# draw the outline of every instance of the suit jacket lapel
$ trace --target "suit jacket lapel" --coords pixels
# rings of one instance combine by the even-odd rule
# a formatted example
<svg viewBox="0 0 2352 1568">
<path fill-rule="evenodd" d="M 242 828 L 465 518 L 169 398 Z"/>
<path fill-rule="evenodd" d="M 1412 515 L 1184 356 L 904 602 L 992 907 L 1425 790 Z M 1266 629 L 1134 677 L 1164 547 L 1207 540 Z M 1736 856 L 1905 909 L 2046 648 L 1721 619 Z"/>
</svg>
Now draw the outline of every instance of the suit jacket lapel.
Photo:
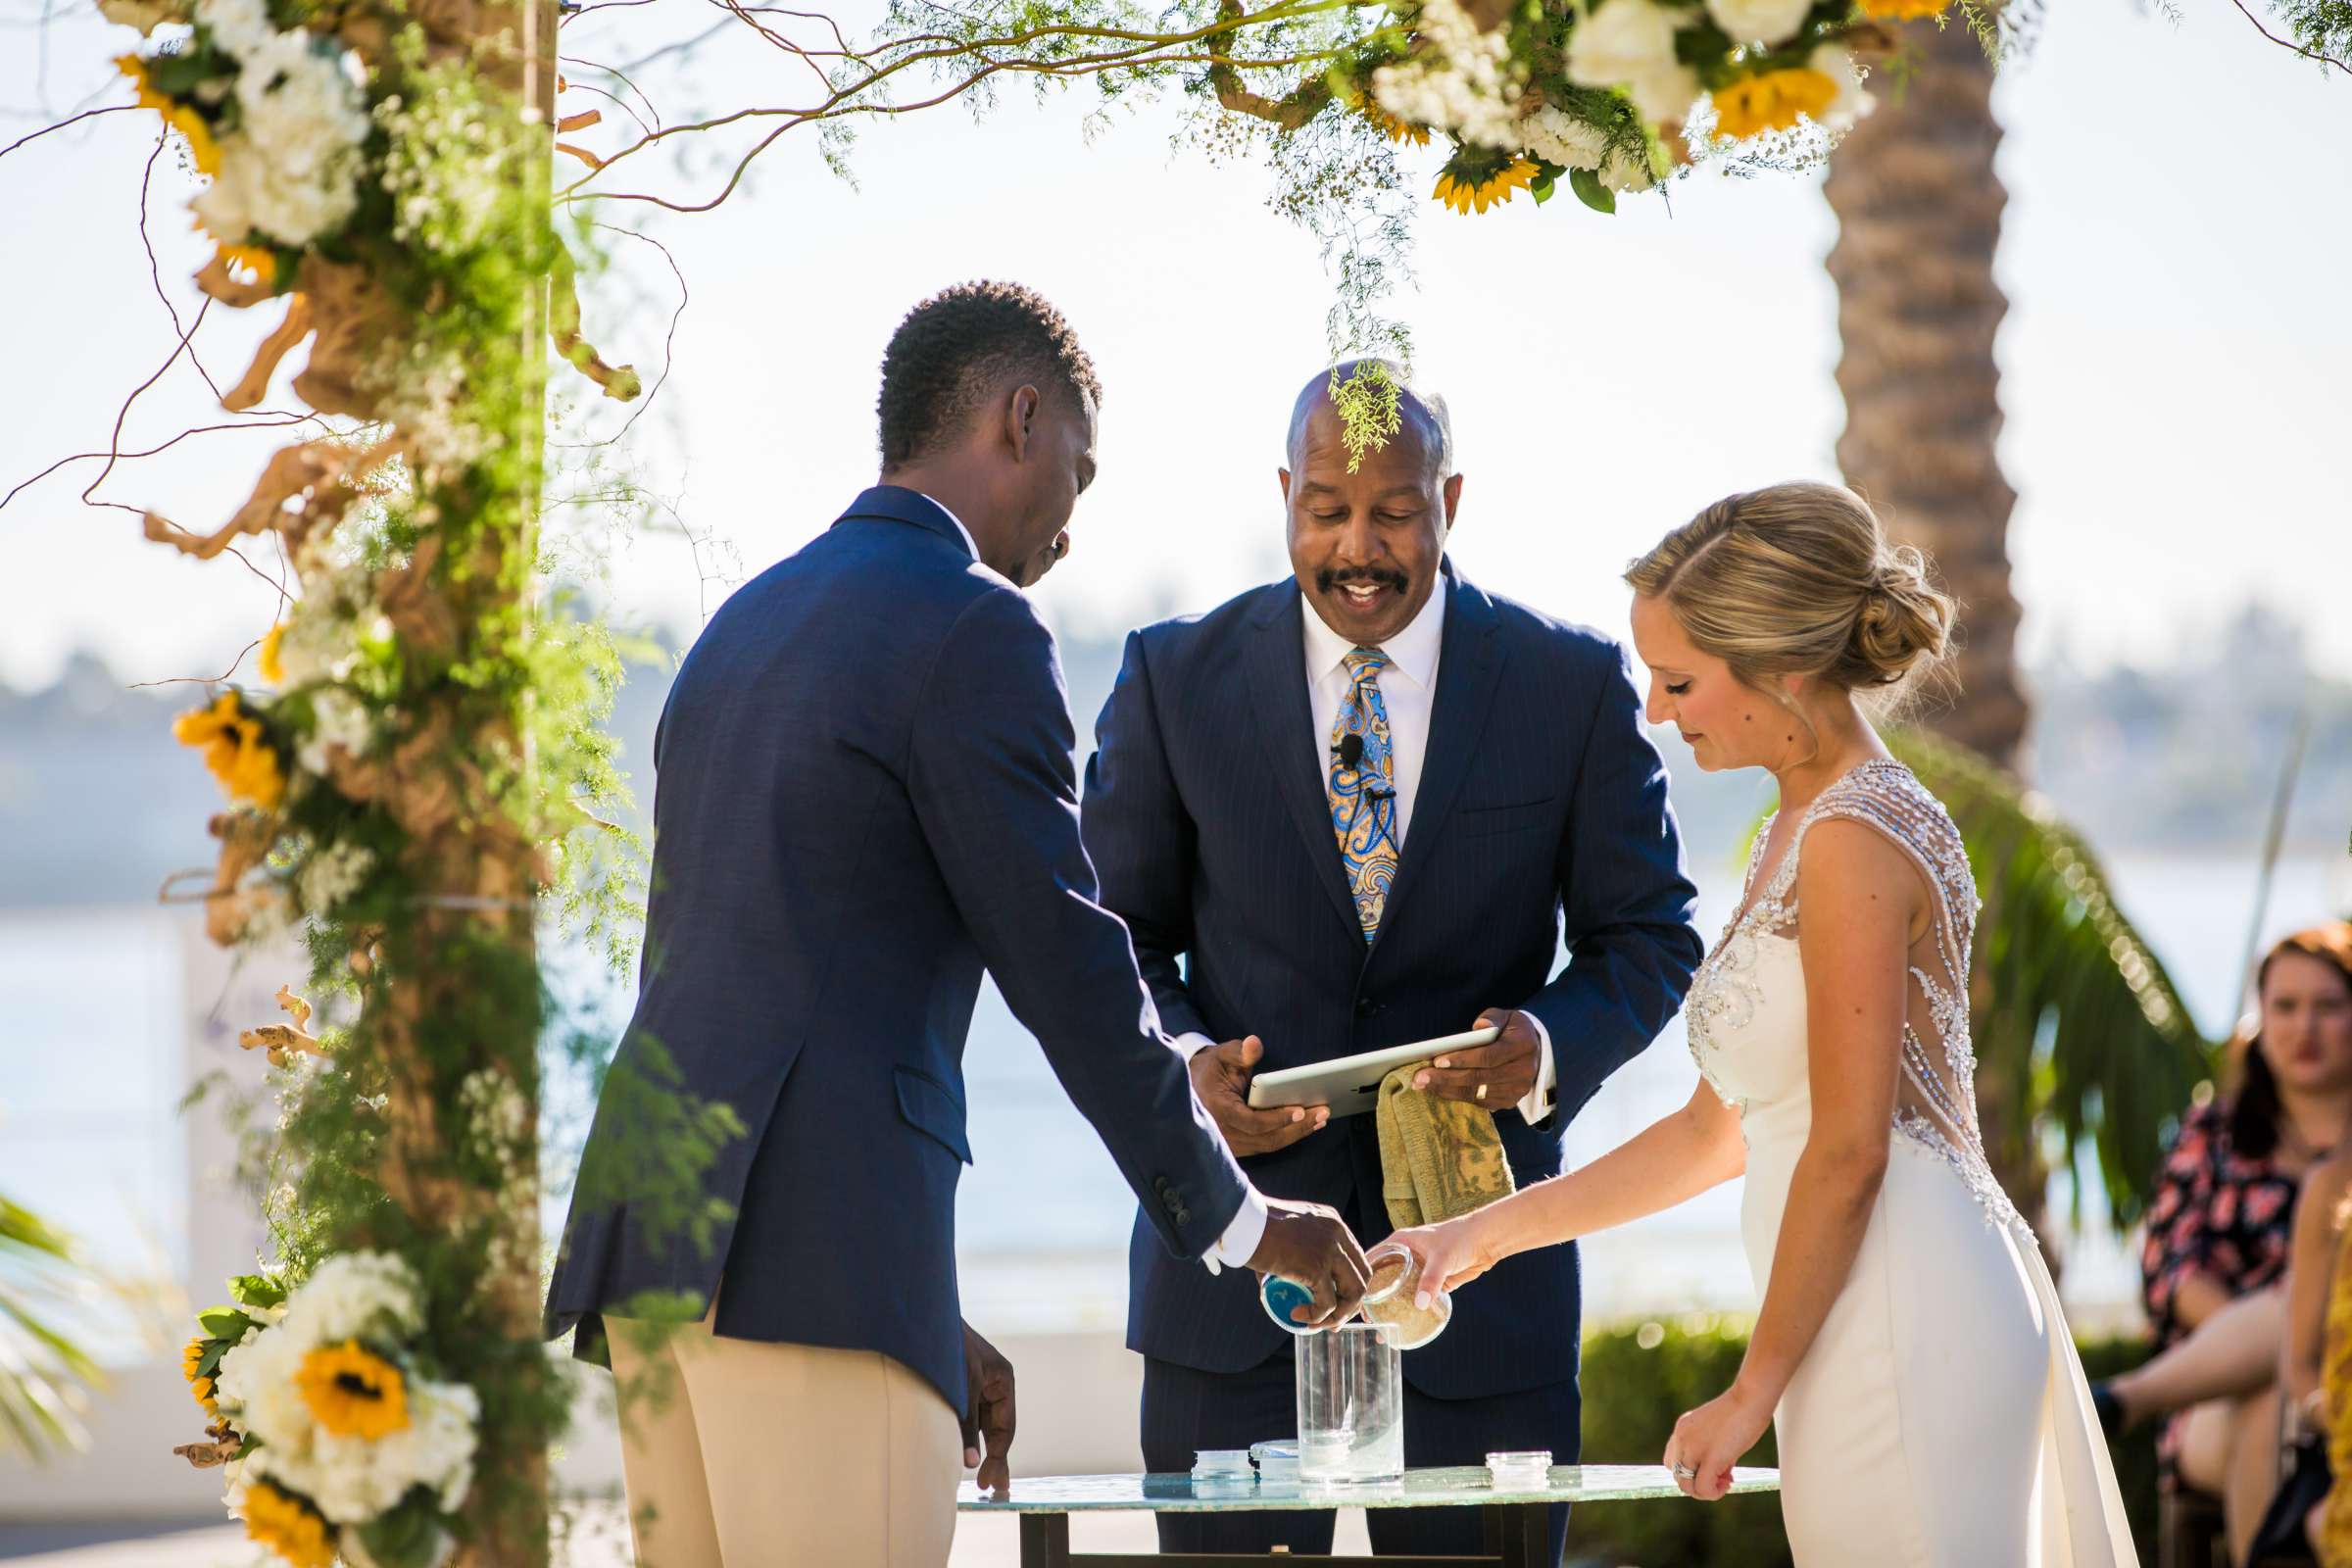
<svg viewBox="0 0 2352 1568">
<path fill-rule="evenodd" d="M 1249 660 L 1255 725 L 1278 792 L 1300 833 L 1316 877 L 1348 928 L 1360 937 L 1361 925 L 1334 835 L 1325 782 L 1313 765 L 1315 742 L 1304 668 L 1302 606 L 1295 584 L 1283 583 L 1268 589 L 1273 603 L 1253 618 L 1254 643 Z"/>
<path fill-rule="evenodd" d="M 1384 933 L 1405 901 L 1421 862 L 1427 858 L 1472 766 L 1492 707 L 1503 662 L 1498 614 L 1485 593 L 1460 582 L 1447 562 L 1441 589 L 1448 594 L 1430 732 L 1410 825 L 1400 853 L 1397 874 L 1388 900 Z"/>
</svg>

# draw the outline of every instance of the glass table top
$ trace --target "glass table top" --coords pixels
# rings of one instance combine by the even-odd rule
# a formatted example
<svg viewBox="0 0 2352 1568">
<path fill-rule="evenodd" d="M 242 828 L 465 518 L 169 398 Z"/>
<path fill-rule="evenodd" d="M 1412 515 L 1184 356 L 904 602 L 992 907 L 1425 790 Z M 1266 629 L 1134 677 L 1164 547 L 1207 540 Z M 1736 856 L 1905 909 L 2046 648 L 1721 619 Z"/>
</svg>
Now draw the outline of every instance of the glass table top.
<svg viewBox="0 0 2352 1568">
<path fill-rule="evenodd" d="M 1656 1465 L 1552 1466 L 1542 1489 L 1497 1489 L 1485 1466 L 1408 1470 L 1400 1483 L 1345 1487 L 1311 1487 L 1297 1483 L 1264 1484 L 1253 1479 L 1198 1484 L 1190 1473 L 1015 1478 L 1008 1497 L 982 1496 L 968 1479 L 959 1487 L 958 1509 L 966 1512 L 1061 1513 L 1127 1511 L 1183 1512 L 1248 1511 L 1304 1507 L 1403 1507 L 1504 1503 L 1588 1502 L 1680 1497 L 1682 1493 L 1665 1467 Z M 1778 1470 L 1735 1469 L 1733 1494 L 1778 1491 Z"/>
</svg>

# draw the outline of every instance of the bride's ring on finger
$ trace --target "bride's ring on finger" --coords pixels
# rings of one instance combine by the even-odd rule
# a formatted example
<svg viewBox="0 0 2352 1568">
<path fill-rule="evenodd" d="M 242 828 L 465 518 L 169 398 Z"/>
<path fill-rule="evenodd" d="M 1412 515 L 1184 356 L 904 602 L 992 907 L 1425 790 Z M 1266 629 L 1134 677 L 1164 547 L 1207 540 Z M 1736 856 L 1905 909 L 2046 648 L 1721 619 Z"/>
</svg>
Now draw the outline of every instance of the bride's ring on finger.
<svg viewBox="0 0 2352 1568">
<path fill-rule="evenodd" d="M 1682 1464 L 1678 1464 L 1672 1467 L 1672 1474 L 1679 1480 L 1695 1480 L 1696 1472 L 1694 1468 Z"/>
</svg>

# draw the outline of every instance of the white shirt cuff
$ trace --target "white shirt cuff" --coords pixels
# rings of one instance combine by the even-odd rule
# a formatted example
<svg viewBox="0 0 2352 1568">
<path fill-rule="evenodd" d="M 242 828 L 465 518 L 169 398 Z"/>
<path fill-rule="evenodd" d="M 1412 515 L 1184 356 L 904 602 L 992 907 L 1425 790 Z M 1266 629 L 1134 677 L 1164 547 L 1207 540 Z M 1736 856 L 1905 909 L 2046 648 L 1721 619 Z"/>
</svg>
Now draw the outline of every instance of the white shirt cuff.
<svg viewBox="0 0 2352 1568">
<path fill-rule="evenodd" d="M 1268 1220 L 1268 1210 L 1263 1200 L 1252 1186 L 1245 1189 L 1244 1202 L 1216 1244 L 1201 1259 L 1211 1275 L 1220 1274 L 1222 1266 L 1245 1267 L 1261 1244 Z"/>
<path fill-rule="evenodd" d="M 1542 1020 L 1532 1012 L 1521 1009 L 1536 1033 L 1539 1045 L 1539 1073 L 1535 1085 L 1517 1103 L 1520 1113 L 1531 1126 L 1550 1115 L 1553 1109 L 1556 1071 L 1548 1032 Z"/>
<path fill-rule="evenodd" d="M 1188 1032 L 1173 1038 L 1173 1043 L 1188 1062 L 1200 1051 L 1216 1044 L 1211 1038 L 1199 1032 Z"/>
</svg>

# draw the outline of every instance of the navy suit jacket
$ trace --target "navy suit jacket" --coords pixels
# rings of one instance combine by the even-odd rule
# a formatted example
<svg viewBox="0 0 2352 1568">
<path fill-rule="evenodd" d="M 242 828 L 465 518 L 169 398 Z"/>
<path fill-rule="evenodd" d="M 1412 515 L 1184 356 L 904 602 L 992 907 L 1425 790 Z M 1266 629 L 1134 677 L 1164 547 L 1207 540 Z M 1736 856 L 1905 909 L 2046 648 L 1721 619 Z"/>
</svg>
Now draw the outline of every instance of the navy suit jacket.
<svg viewBox="0 0 2352 1568">
<path fill-rule="evenodd" d="M 549 1298 L 549 1334 L 579 1324 L 581 1354 L 599 1354 L 602 1311 L 621 1312 L 642 1292 L 683 1293 L 706 1308 L 721 1281 L 714 1331 L 724 1337 L 879 1350 L 909 1366 L 964 1410 L 965 1377 L 954 1255 L 955 1194 L 969 1153 L 961 1055 L 984 965 L 1152 1216 L 1148 1225 L 1172 1258 L 1199 1258 L 1240 1209 L 1245 1184 L 1161 1028 L 1123 925 L 1103 908 L 1080 839 L 1071 723 L 1054 642 L 1024 594 L 972 558 L 951 516 L 915 491 L 869 489 L 830 530 L 728 598 L 681 664 L 657 733 L 656 845 L 639 1004 L 615 1055 L 614 1078 L 657 1079 L 666 1052 L 687 1094 L 731 1106 L 749 1134 L 722 1147 L 705 1188 L 732 1211 L 707 1249 L 662 1224 L 655 1197 L 573 1205 Z M 641 1102 L 607 1083 L 583 1163 L 648 1135 Z"/>
<path fill-rule="evenodd" d="M 1558 1172 L 1561 1129 L 1610 1072 L 1643 1049 L 1678 1008 L 1702 951 L 1661 760 L 1647 740 L 1622 650 L 1604 635 L 1558 622 L 1460 580 L 1448 561 L 1437 591 L 1448 594 L 1424 768 L 1377 942 L 1365 944 L 1331 826 L 1307 695 L 1299 589 L 1289 579 L 1249 592 L 1204 615 L 1164 622 L 1132 634 L 1086 776 L 1085 838 L 1108 906 L 1127 921 L 1165 1026 L 1224 1040 L 1258 1034 L 1266 1072 L 1461 1031 L 1487 1006 L 1520 1006 L 1544 1021 L 1555 1054 L 1557 1108 L 1542 1127 L 1504 1107 L 1494 1117 L 1520 1186 Z M 1458 1294 L 1448 1332 L 1403 1360 L 1409 1380 L 1433 1396 L 1463 1399 L 1567 1381 L 1579 1368 L 1578 1262 L 1572 1247 L 1517 1255 Z M 1283 1336 L 1253 1298 L 1250 1276 L 1175 1268 L 1149 1236 L 1149 1207 L 1131 1242 L 1129 1346 L 1145 1354 L 1209 1372 L 1243 1371 L 1275 1352 Z M 1374 1117 L 1364 1113 L 1243 1164 L 1262 1193 L 1334 1204 L 1369 1244 L 1388 1235 Z M 1564 923 L 1571 962 L 1551 977 Z"/>
</svg>

